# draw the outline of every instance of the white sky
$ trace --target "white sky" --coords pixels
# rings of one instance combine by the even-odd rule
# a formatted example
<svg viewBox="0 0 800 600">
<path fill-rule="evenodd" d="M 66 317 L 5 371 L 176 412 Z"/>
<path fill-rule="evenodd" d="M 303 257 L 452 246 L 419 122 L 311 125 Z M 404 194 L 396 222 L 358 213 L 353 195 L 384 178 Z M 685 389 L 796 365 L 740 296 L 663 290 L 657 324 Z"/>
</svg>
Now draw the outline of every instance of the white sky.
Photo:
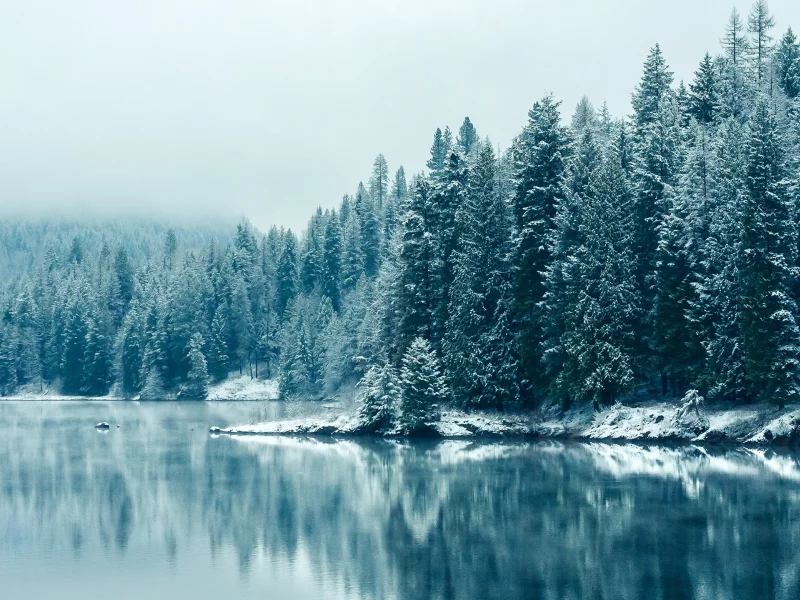
<svg viewBox="0 0 800 600">
<path fill-rule="evenodd" d="M 409 174 L 422 169 L 435 127 L 449 124 L 454 131 L 468 114 L 480 133 L 505 147 L 524 124 L 528 108 L 547 90 L 563 101 L 567 118 L 584 92 L 598 107 L 605 98 L 615 116 L 628 112 L 630 97 L 649 47 L 659 42 L 677 78 L 689 79 L 706 49 L 715 54 L 733 3 L 727 0 L 374 0 L 0 0 L 0 211 L 56 211 L 75 216 L 95 212 L 216 214 L 245 214 L 261 229 L 275 223 L 302 229 L 315 206 L 331 207 L 368 177 L 374 155 L 384 152 L 392 172 L 402 163 Z M 771 0 L 778 38 L 790 24 L 800 30 L 800 0 Z M 750 2 L 734 2 L 744 15 L 749 11 Z"/>
</svg>

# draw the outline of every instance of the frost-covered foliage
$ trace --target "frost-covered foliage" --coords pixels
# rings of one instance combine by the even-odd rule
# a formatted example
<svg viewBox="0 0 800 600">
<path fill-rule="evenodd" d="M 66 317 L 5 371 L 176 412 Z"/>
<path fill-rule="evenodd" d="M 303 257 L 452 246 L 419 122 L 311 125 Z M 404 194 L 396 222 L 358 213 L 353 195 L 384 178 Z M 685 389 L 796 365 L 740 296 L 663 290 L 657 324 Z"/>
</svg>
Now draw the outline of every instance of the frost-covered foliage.
<svg viewBox="0 0 800 600">
<path fill-rule="evenodd" d="M 438 411 L 440 404 L 448 399 L 449 391 L 435 352 L 428 341 L 422 338 L 416 338 L 403 357 L 400 375 L 401 399 L 398 423 L 400 431 L 408 435 L 421 434 L 430 431 L 438 417 Z"/>
<path fill-rule="evenodd" d="M 362 395 L 384 364 L 401 373 L 404 403 L 408 396 L 408 430 L 425 425 L 428 416 L 417 408 L 450 400 L 469 409 L 535 405 L 548 397 L 566 406 L 575 403 L 611 404 L 640 389 L 677 396 L 692 388 L 711 400 L 792 402 L 798 398 L 800 335 L 797 324 L 800 293 L 800 44 L 791 29 L 773 42 L 774 21 L 761 0 L 744 20 L 735 10 L 725 28 L 719 55 L 702 56 L 691 82 L 677 82 L 659 45 L 650 49 L 632 97 L 632 115 L 618 120 L 584 96 L 569 120 L 551 94 L 534 102 L 513 145 L 500 155 L 470 120 L 435 131 L 425 172 L 409 178 L 379 154 L 368 177 L 334 209 L 316 209 L 302 235 L 274 227 L 264 236 L 245 222 L 216 241 L 207 228 L 8 221 L 0 228 L 0 333 L 0 393 L 10 394 L 19 386 L 59 386 L 64 393 L 102 395 L 116 388 L 129 397 L 174 393 L 196 383 L 198 356 L 203 355 L 210 379 L 218 384 L 230 375 L 279 378 L 281 398 L 324 399 L 364 378 Z M 405 394 L 412 381 L 430 390 Z"/>
<path fill-rule="evenodd" d="M 394 425 L 401 398 L 400 382 L 392 366 L 388 364 L 373 366 L 358 384 L 359 392 L 358 429 L 367 432 L 375 432 L 389 429 Z"/>
<path fill-rule="evenodd" d="M 205 400 L 208 395 L 208 376 L 207 363 L 202 351 L 204 344 L 203 338 L 199 333 L 195 333 L 190 340 L 188 352 L 189 361 L 191 366 L 188 374 L 186 383 L 181 389 L 178 394 L 178 399 Z"/>
</svg>

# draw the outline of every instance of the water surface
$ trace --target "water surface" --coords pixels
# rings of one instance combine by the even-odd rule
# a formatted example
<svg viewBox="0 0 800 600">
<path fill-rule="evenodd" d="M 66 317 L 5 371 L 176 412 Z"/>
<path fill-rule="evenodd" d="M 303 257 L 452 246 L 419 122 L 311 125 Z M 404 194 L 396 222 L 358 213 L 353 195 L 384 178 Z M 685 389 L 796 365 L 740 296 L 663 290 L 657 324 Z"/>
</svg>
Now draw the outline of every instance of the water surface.
<svg viewBox="0 0 800 600">
<path fill-rule="evenodd" d="M 257 407 L 247 403 L 0 402 L 0 596 L 4 598 L 204 598 L 379 599 L 665 598 L 800 598 L 800 462 L 795 455 L 765 451 L 547 442 L 480 444 L 458 441 L 420 443 L 329 441 L 315 439 L 210 437 L 207 427 L 247 421 Z M 271 418 L 292 416 L 314 407 L 269 403 L 265 414 Z M 109 432 L 97 432 L 92 426 L 102 419 L 112 424 Z"/>
</svg>

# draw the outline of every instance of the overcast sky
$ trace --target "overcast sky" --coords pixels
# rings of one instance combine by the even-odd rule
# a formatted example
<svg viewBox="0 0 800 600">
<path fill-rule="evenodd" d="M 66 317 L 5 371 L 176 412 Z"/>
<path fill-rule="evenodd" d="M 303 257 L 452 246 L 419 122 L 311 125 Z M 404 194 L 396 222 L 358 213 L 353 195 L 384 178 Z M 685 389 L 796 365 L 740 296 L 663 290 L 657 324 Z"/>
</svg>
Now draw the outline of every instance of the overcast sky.
<svg viewBox="0 0 800 600">
<path fill-rule="evenodd" d="M 0 0 L 0 207 L 9 211 L 42 210 L 77 216 L 91 212 L 244 214 L 262 229 L 274 223 L 302 229 L 315 206 L 332 207 L 361 180 L 367 181 L 374 156 L 382 151 L 392 171 L 402 164 L 408 173 L 422 169 L 436 126 L 456 128 L 468 114 L 480 133 L 505 148 L 525 122 L 527 109 L 547 90 L 562 100 L 566 117 L 584 92 L 598 107 L 605 99 L 615 116 L 626 113 L 648 48 L 658 41 L 678 79 L 689 79 L 705 50 L 715 53 L 733 3 L 729 0 L 336 0 Z M 776 38 L 790 25 L 800 30 L 800 0 L 772 0 L 769 5 L 777 21 Z M 745 16 L 751 3 L 734 3 Z"/>
</svg>

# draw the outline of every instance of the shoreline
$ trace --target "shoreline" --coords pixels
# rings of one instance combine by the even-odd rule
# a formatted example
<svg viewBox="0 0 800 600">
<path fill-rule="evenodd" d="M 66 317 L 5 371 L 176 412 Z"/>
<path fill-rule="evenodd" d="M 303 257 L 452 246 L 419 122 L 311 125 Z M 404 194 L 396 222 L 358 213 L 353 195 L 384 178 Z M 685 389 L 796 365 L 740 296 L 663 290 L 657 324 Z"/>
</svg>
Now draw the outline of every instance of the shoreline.
<svg viewBox="0 0 800 600">
<path fill-rule="evenodd" d="M 573 408 L 563 413 L 552 410 L 506 413 L 475 411 L 468 413 L 458 409 L 445 409 L 430 433 L 424 436 L 407 436 L 395 430 L 370 433 L 360 431 L 356 417 L 344 415 L 267 422 L 210 428 L 211 435 L 246 436 L 298 436 L 302 437 L 403 439 L 410 437 L 426 437 L 430 439 L 544 439 L 607 442 L 638 442 L 679 444 L 734 445 L 757 447 L 800 446 L 800 403 L 780 410 L 771 405 L 761 404 L 727 408 L 713 406 L 691 414 L 682 414 L 680 404 L 672 402 L 650 402 L 637 406 L 614 405 L 595 413 L 591 407 Z"/>
<path fill-rule="evenodd" d="M 278 396 L 278 384 L 276 379 L 259 379 L 251 378 L 247 375 L 232 375 L 221 382 L 213 383 L 208 386 L 208 396 L 203 400 L 193 400 L 176 398 L 175 392 L 165 393 L 163 398 L 142 398 L 138 395 L 131 397 L 118 394 L 119 390 L 112 389 L 111 393 L 104 396 L 91 396 L 69 395 L 58 393 L 56 386 L 45 386 L 41 387 L 37 384 L 24 386 L 14 393 L 7 396 L 0 396 L 0 401 L 27 402 L 74 402 L 78 401 L 85 402 L 224 402 L 245 401 L 260 402 L 277 400 Z"/>
</svg>

